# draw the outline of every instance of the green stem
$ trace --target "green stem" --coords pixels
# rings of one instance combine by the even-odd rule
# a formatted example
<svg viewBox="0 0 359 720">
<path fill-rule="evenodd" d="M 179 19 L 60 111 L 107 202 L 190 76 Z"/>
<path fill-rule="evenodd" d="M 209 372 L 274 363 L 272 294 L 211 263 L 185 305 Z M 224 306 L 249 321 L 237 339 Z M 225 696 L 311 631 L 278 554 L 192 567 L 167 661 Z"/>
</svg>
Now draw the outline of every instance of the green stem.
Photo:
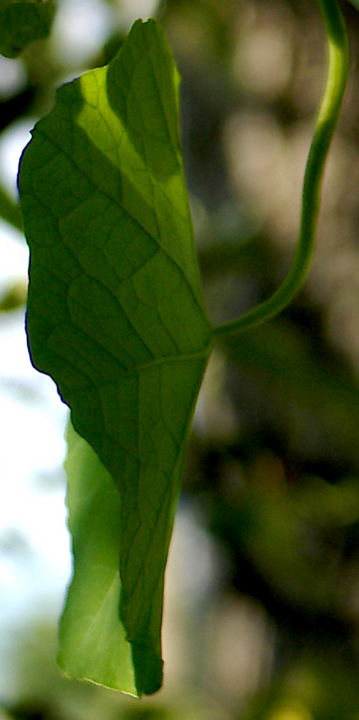
<svg viewBox="0 0 359 720">
<path fill-rule="evenodd" d="M 320 202 L 322 178 L 330 144 L 339 116 L 348 76 L 349 64 L 348 38 L 344 19 L 337 0 L 319 0 L 324 18 L 328 37 L 328 70 L 326 84 L 316 123 L 314 134 L 308 156 L 303 184 L 301 220 L 298 244 L 292 265 L 285 279 L 272 296 L 236 320 L 214 327 L 215 336 L 229 335 L 251 328 L 269 319 L 281 311 L 295 296 L 303 284 L 307 274 L 313 253 Z"/>
</svg>

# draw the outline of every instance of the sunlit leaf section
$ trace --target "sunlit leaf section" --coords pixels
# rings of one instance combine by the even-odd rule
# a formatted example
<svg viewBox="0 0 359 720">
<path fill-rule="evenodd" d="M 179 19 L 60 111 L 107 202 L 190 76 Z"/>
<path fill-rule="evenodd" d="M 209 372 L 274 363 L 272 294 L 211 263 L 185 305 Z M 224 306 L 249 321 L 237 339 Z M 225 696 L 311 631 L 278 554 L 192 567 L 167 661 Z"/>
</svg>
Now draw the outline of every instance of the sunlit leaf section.
<svg viewBox="0 0 359 720">
<path fill-rule="evenodd" d="M 118 561 L 120 550 L 120 531 L 119 527 L 120 497 L 113 480 L 90 445 L 78 435 L 70 423 L 67 436 L 69 449 L 66 464 L 68 479 L 67 505 L 69 514 L 68 523 L 72 535 L 75 569 L 60 627 L 60 644 L 58 662 L 66 671 L 68 675 L 83 679 L 89 679 L 100 684 L 132 694 L 137 696 L 130 645 L 126 640 L 126 632 L 120 620 L 118 609 L 120 588 L 119 565 Z"/>
</svg>

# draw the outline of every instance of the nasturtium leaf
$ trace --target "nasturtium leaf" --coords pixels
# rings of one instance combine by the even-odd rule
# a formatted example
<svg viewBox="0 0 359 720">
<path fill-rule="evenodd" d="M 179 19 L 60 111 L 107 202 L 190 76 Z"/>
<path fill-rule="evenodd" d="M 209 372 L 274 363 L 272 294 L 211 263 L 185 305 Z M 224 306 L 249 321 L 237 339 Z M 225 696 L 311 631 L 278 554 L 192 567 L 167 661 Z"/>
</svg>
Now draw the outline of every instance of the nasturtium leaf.
<svg viewBox="0 0 359 720">
<path fill-rule="evenodd" d="M 26 0 L 20 3 L 7 0 L 0 3 L 0 53 L 10 58 L 16 58 L 28 44 L 33 41 L 46 38 L 49 34 L 56 9 L 55 3 L 51 1 L 44 3 L 35 2 L 35 0 Z"/>
<path fill-rule="evenodd" d="M 30 352 L 34 366 L 53 377 L 64 401 L 70 406 L 74 428 L 91 445 L 119 487 L 121 497 L 120 614 L 131 647 L 137 693 L 152 693 L 161 685 L 162 671 L 160 630 L 162 617 L 163 581 L 175 507 L 180 487 L 189 425 L 212 342 L 212 329 L 205 313 L 182 165 L 178 127 L 178 72 L 161 27 L 154 20 L 135 23 L 118 56 L 107 66 L 90 72 L 59 90 L 54 110 L 37 125 L 22 158 L 19 179 L 25 230 L 30 248 L 30 278 L 27 327 Z"/>
</svg>

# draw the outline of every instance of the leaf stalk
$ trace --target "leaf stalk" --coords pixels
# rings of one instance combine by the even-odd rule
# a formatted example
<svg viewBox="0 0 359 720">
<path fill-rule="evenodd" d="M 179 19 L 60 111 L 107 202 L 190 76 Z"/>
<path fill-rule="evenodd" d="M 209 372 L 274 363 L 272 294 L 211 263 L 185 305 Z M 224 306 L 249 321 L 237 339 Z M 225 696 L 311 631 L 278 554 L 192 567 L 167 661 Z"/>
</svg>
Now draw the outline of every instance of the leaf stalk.
<svg viewBox="0 0 359 720">
<path fill-rule="evenodd" d="M 318 113 L 313 137 L 307 160 L 303 184 L 301 217 L 299 237 L 296 252 L 290 270 L 282 283 L 272 296 L 237 319 L 214 327 L 214 335 L 218 337 L 231 335 L 251 328 L 262 323 L 276 315 L 289 304 L 301 288 L 306 278 L 313 254 L 318 217 L 320 207 L 322 178 L 331 141 L 339 118 L 349 72 L 349 45 L 346 24 L 337 0 L 319 0 L 327 32 L 328 50 L 328 67 L 326 85 Z"/>
</svg>

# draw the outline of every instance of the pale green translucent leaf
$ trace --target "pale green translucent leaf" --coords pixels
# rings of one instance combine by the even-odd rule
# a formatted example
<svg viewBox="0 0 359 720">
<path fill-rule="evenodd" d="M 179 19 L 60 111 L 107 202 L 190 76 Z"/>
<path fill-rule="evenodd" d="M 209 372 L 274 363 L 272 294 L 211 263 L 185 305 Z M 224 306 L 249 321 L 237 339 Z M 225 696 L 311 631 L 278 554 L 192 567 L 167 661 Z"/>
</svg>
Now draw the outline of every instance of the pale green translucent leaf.
<svg viewBox="0 0 359 720">
<path fill-rule="evenodd" d="M 14 2 L 11 0 L 3 0 L 0 4 L 0 52 L 7 57 L 13 58 L 19 55 L 22 51 L 30 42 L 41 39 L 45 39 L 49 34 L 56 7 L 54 2 L 40 3 L 33 0 L 26 0 L 20 3 Z"/>
<path fill-rule="evenodd" d="M 160 633 L 162 613 L 163 579 L 176 502 L 179 492 L 189 425 L 213 337 L 204 309 L 183 172 L 178 130 L 177 70 L 162 30 L 155 21 L 137 22 L 117 57 L 107 66 L 88 73 L 59 90 L 54 110 L 38 124 L 22 159 L 19 183 L 26 235 L 31 249 L 28 315 L 28 339 L 34 366 L 53 377 L 65 402 L 71 407 L 73 426 L 93 447 L 119 486 L 121 497 L 120 613 L 131 645 L 138 693 L 155 691 L 161 684 L 162 670 Z"/>
<path fill-rule="evenodd" d="M 70 424 L 68 430 L 68 442 L 69 450 L 66 465 L 68 484 L 67 502 L 69 513 L 68 525 L 72 535 L 75 569 L 60 627 L 60 644 L 58 662 L 70 676 L 86 679 L 136 695 L 136 691 L 130 645 L 126 640 L 126 631 L 119 618 L 118 607 L 120 588 L 119 565 L 118 560 L 120 552 L 120 531 L 118 519 L 120 512 L 120 496 L 113 480 L 90 445 L 78 435 Z"/>
</svg>

